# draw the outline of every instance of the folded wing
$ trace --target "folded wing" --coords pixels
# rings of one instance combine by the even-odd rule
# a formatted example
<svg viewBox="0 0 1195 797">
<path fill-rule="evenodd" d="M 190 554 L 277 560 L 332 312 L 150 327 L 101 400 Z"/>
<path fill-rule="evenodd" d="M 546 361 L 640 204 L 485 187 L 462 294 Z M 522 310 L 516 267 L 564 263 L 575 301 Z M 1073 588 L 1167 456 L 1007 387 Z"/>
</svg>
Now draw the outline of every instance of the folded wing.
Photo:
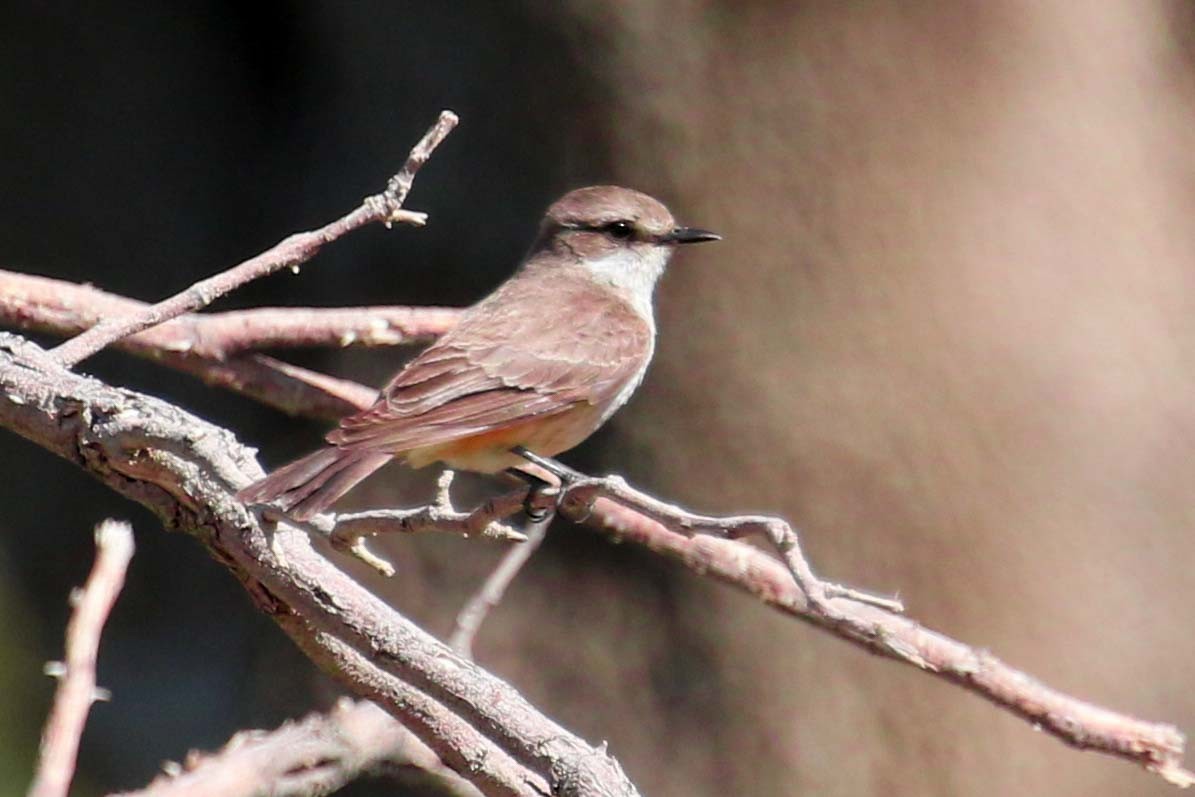
<svg viewBox="0 0 1195 797">
<path fill-rule="evenodd" d="M 442 443 L 519 424 L 534 417 L 567 411 L 582 402 L 604 407 L 640 378 L 652 352 L 653 332 L 649 324 L 630 304 L 613 292 L 594 292 L 586 275 L 562 274 L 550 282 L 515 278 L 468 312 L 456 328 L 411 361 L 383 390 L 374 407 L 347 418 L 326 439 L 339 447 L 395 452 Z"/>
</svg>

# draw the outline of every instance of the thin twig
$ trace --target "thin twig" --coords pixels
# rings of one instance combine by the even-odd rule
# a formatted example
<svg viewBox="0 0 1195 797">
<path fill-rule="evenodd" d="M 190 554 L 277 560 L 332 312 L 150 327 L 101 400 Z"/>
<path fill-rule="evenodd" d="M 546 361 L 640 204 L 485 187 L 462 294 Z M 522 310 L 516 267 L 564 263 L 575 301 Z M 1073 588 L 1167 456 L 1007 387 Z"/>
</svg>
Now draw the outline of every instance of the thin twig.
<svg viewBox="0 0 1195 797">
<path fill-rule="evenodd" d="M 220 751 L 206 755 L 193 750 L 181 764 L 168 764 L 165 772 L 142 790 L 113 797 L 249 797 L 266 794 L 276 797 L 315 797 L 332 793 L 365 774 L 386 772 L 401 780 L 410 774 L 422 782 L 433 781 L 438 792 L 455 797 L 480 797 L 481 792 L 451 770 L 419 739 L 376 705 L 365 701 L 356 702 L 345 698 L 326 714 L 313 714 L 298 722 L 288 722 L 273 731 L 242 731 L 233 736 Z"/>
<path fill-rule="evenodd" d="M 96 661 L 103 626 L 121 589 L 134 548 L 132 529 L 127 523 L 108 519 L 99 524 L 95 532 L 97 552 L 95 564 L 84 587 L 71 595 L 73 610 L 66 632 L 65 660 L 47 665 L 47 673 L 60 679 L 52 708 L 42 738 L 39 764 L 28 797 L 66 797 L 73 776 L 80 738 L 92 703 L 108 696 L 96 686 Z"/>
<path fill-rule="evenodd" d="M 500 541 L 525 542 L 529 537 L 502 521 L 523 510 L 525 490 L 516 491 L 492 498 L 470 511 L 456 510 L 449 493 L 454 471 L 446 470 L 440 476 L 435 502 L 410 509 L 371 510 L 359 512 L 319 515 L 303 523 L 286 521 L 326 536 L 336 548 L 348 552 L 387 577 L 395 575 L 395 566 L 368 550 L 366 539 L 382 534 L 408 534 L 430 532 L 479 536 Z M 275 522 L 286 518 L 274 509 L 265 506 L 262 511 L 263 518 Z"/>
<path fill-rule="evenodd" d="M 449 646 L 460 655 L 469 659 L 473 658 L 473 641 L 490 611 L 500 603 L 508 587 L 545 539 L 553 517 L 549 515 L 528 525 L 526 533 L 526 541 L 510 549 L 476 592 L 457 615 L 452 633 L 449 639 Z"/>
<path fill-rule="evenodd" d="M 801 549 L 798 536 L 787 521 L 776 517 L 753 515 L 719 517 L 699 514 L 660 500 L 629 486 L 620 476 L 608 476 L 599 478 L 583 477 L 568 484 L 561 501 L 573 517 L 584 518 L 598 497 L 604 497 L 633 508 L 669 527 L 690 535 L 700 533 L 735 539 L 758 534 L 767 538 L 777 550 L 797 585 L 807 598 L 811 609 L 816 612 L 833 612 L 827 603 L 834 598 L 847 598 L 857 602 L 869 604 L 894 613 L 903 612 L 904 607 L 898 599 L 869 593 L 823 580 L 816 575 Z"/>
<path fill-rule="evenodd" d="M 149 307 L 135 316 L 107 319 L 55 348 L 51 353 L 67 367 L 72 367 L 115 341 L 187 313 L 202 309 L 218 298 L 251 281 L 289 267 L 294 268 L 312 258 L 324 245 L 368 224 L 379 222 L 388 225 L 398 222 L 420 226 L 426 222 L 426 215 L 405 210 L 403 206 L 416 174 L 434 150 L 454 128 L 459 119 L 450 111 L 443 111 L 437 121 L 411 151 L 403 167 L 389 182 L 384 193 L 366 198 L 359 207 L 341 218 L 316 230 L 291 235 L 272 248 L 231 268 L 198 282 L 181 292 Z"/>
</svg>

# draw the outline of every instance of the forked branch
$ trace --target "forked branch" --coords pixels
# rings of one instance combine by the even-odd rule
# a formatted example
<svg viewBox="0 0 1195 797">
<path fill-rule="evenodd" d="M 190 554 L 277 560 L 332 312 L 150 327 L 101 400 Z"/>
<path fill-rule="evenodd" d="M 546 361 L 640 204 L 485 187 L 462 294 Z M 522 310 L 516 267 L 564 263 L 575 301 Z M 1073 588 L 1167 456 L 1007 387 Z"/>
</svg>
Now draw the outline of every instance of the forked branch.
<svg viewBox="0 0 1195 797">
<path fill-rule="evenodd" d="M 342 217 L 316 230 L 294 234 L 268 250 L 233 267 L 201 281 L 135 315 L 106 319 L 54 349 L 52 354 L 63 364 L 72 367 L 115 341 L 182 315 L 202 309 L 218 298 L 251 281 L 286 268 L 295 268 L 313 257 L 324 245 L 368 224 L 377 223 L 405 223 L 420 226 L 426 222 L 426 214 L 405 210 L 403 206 L 418 171 L 459 121 L 452 111 L 443 111 L 437 121 L 411 151 L 403 167 L 389 182 L 385 191 L 365 199 L 359 207 Z"/>
</svg>

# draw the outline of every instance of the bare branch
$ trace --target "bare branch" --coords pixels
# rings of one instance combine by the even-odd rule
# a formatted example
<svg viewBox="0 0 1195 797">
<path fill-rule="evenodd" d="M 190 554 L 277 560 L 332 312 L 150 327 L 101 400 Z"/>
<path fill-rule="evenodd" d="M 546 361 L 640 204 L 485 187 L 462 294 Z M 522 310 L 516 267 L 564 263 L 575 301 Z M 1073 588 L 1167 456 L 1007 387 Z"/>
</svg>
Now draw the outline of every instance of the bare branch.
<svg viewBox="0 0 1195 797">
<path fill-rule="evenodd" d="M 59 678 L 59 684 L 42 738 L 39 764 L 28 797 L 66 797 L 74 772 L 79 743 L 92 702 L 107 697 L 96 685 L 96 662 L 102 629 L 120 591 L 134 550 L 132 529 L 127 523 L 108 519 L 99 524 L 95 532 L 97 551 L 96 560 L 85 586 L 71 595 L 73 610 L 66 632 L 65 661 L 51 663 L 46 672 Z"/>
<path fill-rule="evenodd" d="M 181 766 L 176 764 L 142 790 L 127 793 L 122 797 L 249 797 L 267 793 L 275 797 L 313 797 L 332 793 L 364 774 L 387 773 L 401 780 L 434 780 L 439 791 L 459 797 L 478 797 L 482 793 L 443 764 L 434 752 L 388 714 L 372 703 L 342 699 L 328 714 L 314 714 L 298 722 L 289 722 L 271 732 L 247 731 L 238 733 L 218 752 L 210 755 L 191 751 Z"/>
<path fill-rule="evenodd" d="M 499 564 L 461 610 L 456 619 L 454 629 L 448 644 L 460 655 L 469 659 L 473 658 L 472 645 L 478 631 L 491 610 L 500 603 L 509 585 L 545 539 L 552 518 L 550 514 L 542 519 L 529 525 L 525 542 L 510 549 L 503 557 Z"/>
<path fill-rule="evenodd" d="M 795 582 L 787 566 L 753 547 L 707 534 L 689 535 L 693 527 L 711 528 L 706 516 L 678 514 L 659 515 L 657 501 L 613 479 L 608 483 L 617 499 L 593 496 L 591 484 L 575 497 L 566 496 L 560 513 L 623 542 L 636 543 L 681 562 L 691 570 L 746 590 L 771 607 L 811 623 L 872 652 L 908 664 L 963 687 L 1021 717 L 1073 747 L 1101 752 L 1133 761 L 1178 786 L 1192 786 L 1194 776 L 1181 765 L 1186 737 L 1173 725 L 1145 721 L 1095 705 L 1055 690 L 990 654 L 923 627 L 912 619 L 848 597 L 830 598 L 817 608 Z M 729 517 L 722 533 L 736 532 L 735 519 Z"/>
<path fill-rule="evenodd" d="M 49 354 L 13 335 L 0 336 L 0 424 L 77 464 L 115 491 L 148 506 L 170 528 L 180 528 L 196 536 L 234 572 L 263 611 L 273 618 L 313 660 L 397 717 L 446 763 L 488 795 L 632 795 L 637 793 L 613 759 L 540 714 L 509 685 L 460 657 L 402 616 L 327 560 L 314 546 L 307 531 L 284 522 L 268 529 L 234 497 L 236 492 L 262 475 L 251 454 L 229 433 L 160 400 L 65 371 Z"/>
<path fill-rule="evenodd" d="M 261 346 L 302 345 L 391 345 L 426 342 L 453 327 L 460 311 L 446 308 L 388 307 L 322 309 L 308 308 L 264 308 L 258 310 L 183 316 L 117 341 L 116 347 L 199 378 L 207 384 L 241 393 L 292 415 L 335 421 L 372 404 L 378 393 L 373 389 L 284 362 L 266 355 L 242 353 Z M 0 270 L 0 325 L 22 330 L 65 336 L 85 331 L 103 319 L 137 315 L 148 307 L 145 303 L 66 281 Z"/>
<path fill-rule="evenodd" d="M 285 268 L 294 268 L 310 259 L 327 243 L 368 224 L 379 222 L 389 225 L 396 222 L 421 225 L 427 220 L 425 215 L 404 210 L 403 205 L 417 172 L 457 123 L 458 119 L 451 111 L 443 111 L 438 120 L 413 149 L 399 173 L 392 178 L 383 193 L 369 197 L 354 211 L 316 230 L 291 235 L 269 250 L 224 271 L 198 282 L 181 292 L 153 305 L 137 315 L 104 320 L 53 350 L 54 357 L 70 368 L 119 339 L 204 307 L 216 299 L 249 282 Z"/>
<path fill-rule="evenodd" d="M 568 483 L 561 500 L 573 518 L 586 518 L 596 498 L 602 496 L 637 510 L 669 527 L 690 535 L 701 533 L 733 539 L 759 534 L 767 538 L 777 550 L 798 587 L 806 597 L 812 612 L 833 615 L 834 611 L 828 602 L 835 598 L 847 598 L 855 602 L 868 604 L 897 614 L 905 609 L 899 600 L 872 594 L 819 579 L 802 552 L 797 534 L 787 522 L 779 518 L 757 515 L 718 517 L 693 513 L 681 507 L 667 503 L 630 487 L 621 477 L 613 476 L 594 478 L 576 474 L 580 477 Z"/>
<path fill-rule="evenodd" d="M 721 519 L 695 515 L 636 491 L 625 493 L 617 481 L 605 480 L 604 488 L 617 500 L 595 497 L 587 485 L 578 483 L 564 514 L 619 539 L 626 539 L 677 559 L 699 574 L 711 576 L 744 590 L 776 608 L 885 655 L 905 661 L 965 687 L 1038 725 L 1073 747 L 1096 750 L 1134 760 L 1175 783 L 1186 784 L 1191 776 L 1180 765 L 1185 738 L 1174 726 L 1147 722 L 1096 707 L 1047 687 L 987 654 L 925 629 L 911 621 L 882 611 L 885 600 L 823 583 L 809 570 L 788 525 L 776 519 L 755 517 Z M 360 385 L 330 401 L 325 394 L 323 404 L 302 400 L 292 405 L 293 411 L 317 417 L 329 417 L 332 404 L 358 410 L 372 403 L 375 392 Z M 734 536 L 751 531 L 764 531 L 785 557 L 785 566 L 749 546 L 704 535 L 688 536 L 698 530 Z M 802 583 L 832 588 L 812 603 L 792 579 L 799 574 Z M 332 538 L 350 548 L 371 528 L 358 535 L 350 523 Z M 845 604 L 872 603 L 878 607 L 862 607 L 840 626 L 836 622 Z M 517 512 L 514 495 L 506 497 L 507 518 Z M 475 522 L 482 520 L 485 511 L 463 513 Z M 389 565 L 379 559 L 371 563 L 385 573 Z M 876 619 L 867 614 L 866 608 L 882 609 Z M 420 510 L 403 510 L 403 517 Z M 638 508 L 631 510 L 618 499 Z"/>
<path fill-rule="evenodd" d="M 303 524 L 291 521 L 270 507 L 263 508 L 263 516 L 274 521 L 282 520 L 326 536 L 334 546 L 355 556 L 386 577 L 394 576 L 395 566 L 371 552 L 366 545 L 365 539 L 382 534 L 409 534 L 425 532 L 435 532 L 483 537 L 500 541 L 523 542 L 528 541 L 528 536 L 501 521 L 523 510 L 524 489 L 490 499 L 471 511 L 460 511 L 453 506 L 449 492 L 454 472 L 446 469 L 441 475 L 436 500 L 431 504 L 409 509 L 373 510 L 360 512 L 319 515 Z"/>
<path fill-rule="evenodd" d="M 166 353 L 185 354 L 204 360 L 221 361 L 244 352 L 268 348 L 374 346 L 388 346 L 429 342 L 453 327 L 461 311 L 453 308 L 429 307 L 379 306 L 346 308 L 268 308 L 205 314 L 186 314 L 117 341 L 120 348 L 147 357 Z M 105 320 L 135 317 L 145 313 L 150 305 L 87 285 L 0 269 L 0 324 L 23 330 L 66 336 L 76 335 Z"/>
<path fill-rule="evenodd" d="M 447 308 L 374 307 L 337 309 L 279 308 L 197 315 L 185 315 L 117 341 L 117 347 L 193 375 L 208 384 L 236 391 L 289 414 L 336 420 L 372 403 L 377 394 L 374 390 L 248 351 L 260 347 L 352 345 L 373 346 L 427 342 L 454 326 L 460 311 Z M 106 318 L 133 317 L 145 311 L 148 305 L 85 285 L 0 270 L 0 324 L 23 330 L 73 336 Z"/>
</svg>

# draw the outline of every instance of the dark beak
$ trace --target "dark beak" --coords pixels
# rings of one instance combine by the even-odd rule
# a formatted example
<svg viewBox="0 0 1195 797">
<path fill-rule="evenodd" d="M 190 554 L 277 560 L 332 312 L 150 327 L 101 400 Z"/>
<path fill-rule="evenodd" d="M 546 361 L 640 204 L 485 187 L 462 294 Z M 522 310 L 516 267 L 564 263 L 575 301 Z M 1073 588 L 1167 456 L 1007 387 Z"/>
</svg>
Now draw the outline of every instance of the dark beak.
<svg viewBox="0 0 1195 797">
<path fill-rule="evenodd" d="M 660 243 L 669 244 L 688 244 L 722 240 L 722 236 L 718 234 L 704 229 L 685 227 L 678 227 L 663 235 L 659 239 Z"/>
</svg>

